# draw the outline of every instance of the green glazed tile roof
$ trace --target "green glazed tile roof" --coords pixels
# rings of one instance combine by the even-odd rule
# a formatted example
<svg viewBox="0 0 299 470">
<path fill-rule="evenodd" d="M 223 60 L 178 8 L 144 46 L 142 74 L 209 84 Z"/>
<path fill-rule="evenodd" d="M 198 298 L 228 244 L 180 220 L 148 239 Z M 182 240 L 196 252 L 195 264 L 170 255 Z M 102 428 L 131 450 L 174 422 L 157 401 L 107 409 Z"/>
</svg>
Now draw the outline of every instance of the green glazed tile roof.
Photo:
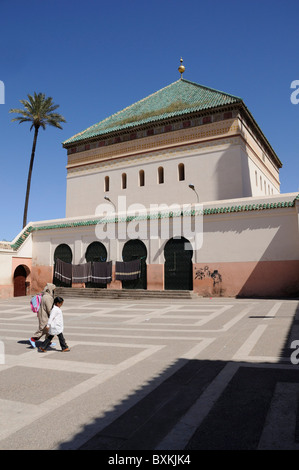
<svg viewBox="0 0 299 470">
<path fill-rule="evenodd" d="M 193 112 L 202 111 L 228 105 L 242 102 L 241 98 L 210 88 L 195 83 L 184 79 L 180 79 L 139 101 L 79 133 L 63 142 L 64 146 L 100 136 L 146 124 L 179 116 Z"/>
</svg>

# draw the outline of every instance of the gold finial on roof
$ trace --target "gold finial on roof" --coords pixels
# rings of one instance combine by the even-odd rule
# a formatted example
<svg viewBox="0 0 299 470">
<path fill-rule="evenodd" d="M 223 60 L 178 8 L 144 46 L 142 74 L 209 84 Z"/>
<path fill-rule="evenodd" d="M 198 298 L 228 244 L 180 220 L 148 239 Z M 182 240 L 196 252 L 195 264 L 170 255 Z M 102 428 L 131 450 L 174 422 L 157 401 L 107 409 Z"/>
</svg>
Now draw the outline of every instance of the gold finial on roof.
<svg viewBox="0 0 299 470">
<path fill-rule="evenodd" d="M 181 64 L 183 64 L 183 60 L 181 57 L 180 61 L 181 65 L 179 66 L 178 71 L 179 71 L 181 75 L 181 80 L 182 78 L 182 74 L 184 73 L 185 69 L 185 67 Z"/>
</svg>

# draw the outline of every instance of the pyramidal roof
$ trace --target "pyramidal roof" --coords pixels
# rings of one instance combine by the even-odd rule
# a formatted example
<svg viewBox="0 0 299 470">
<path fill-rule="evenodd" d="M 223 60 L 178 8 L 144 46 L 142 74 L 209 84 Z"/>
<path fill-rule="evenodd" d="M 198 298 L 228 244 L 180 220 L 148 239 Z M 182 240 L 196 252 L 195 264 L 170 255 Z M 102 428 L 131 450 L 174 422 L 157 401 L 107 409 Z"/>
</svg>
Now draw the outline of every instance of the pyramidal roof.
<svg viewBox="0 0 299 470">
<path fill-rule="evenodd" d="M 196 112 L 238 103 L 242 103 L 242 99 L 236 96 L 219 91 L 181 78 L 178 80 L 135 103 L 99 122 L 63 142 L 63 145 L 66 146 L 88 139 L 102 136 L 134 127 Z"/>
</svg>

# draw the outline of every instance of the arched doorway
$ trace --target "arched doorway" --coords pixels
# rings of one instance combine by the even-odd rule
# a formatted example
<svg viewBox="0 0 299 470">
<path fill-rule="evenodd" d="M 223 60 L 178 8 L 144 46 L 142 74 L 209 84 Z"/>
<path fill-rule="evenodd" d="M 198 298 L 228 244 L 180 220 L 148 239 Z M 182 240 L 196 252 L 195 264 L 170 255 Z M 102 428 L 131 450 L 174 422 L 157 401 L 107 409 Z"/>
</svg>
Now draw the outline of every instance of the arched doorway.
<svg viewBox="0 0 299 470">
<path fill-rule="evenodd" d="M 165 290 L 193 290 L 192 260 L 193 250 L 187 249 L 185 248 L 190 248 L 190 244 L 188 240 L 183 237 L 179 238 L 171 238 L 166 244 L 164 248 L 164 256 L 165 260 L 164 267 L 164 280 Z"/>
<path fill-rule="evenodd" d="M 72 259 L 73 257 L 71 248 L 66 244 L 61 244 L 56 247 L 54 254 L 54 268 L 53 283 L 58 287 L 64 287 L 68 285 L 59 279 L 58 280 L 55 276 L 55 264 L 57 259 L 59 259 L 64 262 L 67 263 L 72 263 Z"/>
<path fill-rule="evenodd" d="M 26 279 L 28 275 L 28 271 L 26 269 L 23 265 L 20 265 L 15 269 L 14 274 L 14 278 L 13 282 L 14 288 L 14 297 L 23 296 L 27 295 L 26 294 L 26 290 L 27 286 Z"/>
<path fill-rule="evenodd" d="M 147 250 L 145 244 L 141 240 L 135 239 L 130 241 L 126 242 L 123 248 L 122 255 L 123 261 L 127 262 L 128 261 L 132 261 L 137 259 L 141 259 L 141 273 L 140 278 L 134 280 L 130 280 L 122 281 L 122 287 L 126 289 L 147 289 L 147 265 L 146 267 Z"/>
<path fill-rule="evenodd" d="M 92 242 L 87 248 L 85 255 L 86 262 L 106 262 L 107 260 L 107 252 L 106 248 L 103 243 L 99 242 L 95 241 L 97 242 Z M 95 287 L 98 288 L 107 288 L 107 284 L 102 284 L 90 282 L 86 282 L 84 286 L 91 288 Z"/>
</svg>

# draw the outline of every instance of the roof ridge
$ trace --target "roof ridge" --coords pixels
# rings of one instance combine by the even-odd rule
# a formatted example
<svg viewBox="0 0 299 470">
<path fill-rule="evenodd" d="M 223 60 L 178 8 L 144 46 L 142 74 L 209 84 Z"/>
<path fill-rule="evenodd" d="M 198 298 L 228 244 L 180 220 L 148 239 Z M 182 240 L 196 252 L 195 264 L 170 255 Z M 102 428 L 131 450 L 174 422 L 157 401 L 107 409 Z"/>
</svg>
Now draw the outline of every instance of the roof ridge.
<svg viewBox="0 0 299 470">
<path fill-rule="evenodd" d="M 223 95 L 238 99 L 239 100 L 243 101 L 243 99 L 241 97 L 228 93 L 222 91 L 214 88 L 213 87 L 209 87 L 205 85 L 199 84 L 195 82 L 182 78 L 181 80 L 187 82 L 191 84 L 208 90 L 211 91 L 219 93 Z"/>
</svg>

